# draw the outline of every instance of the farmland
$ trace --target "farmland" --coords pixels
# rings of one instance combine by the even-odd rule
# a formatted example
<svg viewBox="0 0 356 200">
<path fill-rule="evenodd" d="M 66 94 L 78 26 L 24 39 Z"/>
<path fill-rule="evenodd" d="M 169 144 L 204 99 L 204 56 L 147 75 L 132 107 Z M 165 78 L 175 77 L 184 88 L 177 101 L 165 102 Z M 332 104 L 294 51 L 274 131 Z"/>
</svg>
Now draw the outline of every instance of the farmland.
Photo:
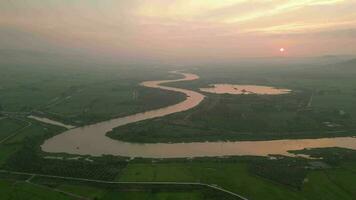
<svg viewBox="0 0 356 200">
<path fill-rule="evenodd" d="M 322 67 L 298 68 L 298 66 L 287 69 L 279 67 L 251 68 L 237 68 L 228 67 L 221 72 L 215 69 L 201 69 L 196 72 L 202 78 L 192 82 L 173 83 L 177 87 L 184 87 L 198 91 L 199 89 L 213 83 L 252 84 L 272 86 L 291 89 L 293 93 L 280 95 L 239 95 L 203 93 L 207 96 L 199 106 L 186 112 L 178 113 L 162 118 L 143 121 L 116 128 L 108 136 L 112 138 L 126 141 L 142 143 L 169 142 L 212 141 L 237 140 L 259 140 L 309 138 L 333 137 L 338 136 L 355 135 L 356 114 L 355 97 L 355 71 L 341 71 L 332 78 L 335 73 L 335 68 L 343 68 L 343 63 L 339 66 L 327 67 L 322 73 L 316 70 Z"/>
<path fill-rule="evenodd" d="M 135 72 L 135 68 L 118 69 L 112 68 L 107 66 L 105 70 L 101 70 L 90 68 L 83 69 L 78 67 L 74 67 L 67 69 L 59 68 L 55 66 L 11 66 L 1 65 L 0 69 L 3 77 L 0 81 L 1 86 L 0 109 L 3 113 L 12 114 L 20 114 L 27 115 L 31 113 L 36 115 L 43 116 L 78 126 L 93 123 L 148 110 L 175 103 L 180 101 L 185 97 L 177 93 L 168 93 L 164 91 L 144 88 L 138 85 L 141 81 L 159 78 L 173 78 L 168 72 L 160 73 L 153 73 L 147 69 L 143 69 L 140 76 Z M 16 75 L 16 82 L 12 79 Z M 22 70 L 18 71 L 20 67 Z"/>
<path fill-rule="evenodd" d="M 173 79 L 178 77 L 165 71 L 153 73 L 143 68 L 139 75 L 132 69 L 83 70 L 75 68 L 69 73 L 57 69 L 32 67 L 39 73 L 21 73 L 13 69 L 3 67 L 3 72 L 9 74 L 1 82 L 3 94 L 0 98 L 1 107 L 0 136 L 3 141 L 0 145 L 0 190 L 2 199 L 93 199 L 193 199 L 237 199 L 231 195 L 206 186 L 170 184 L 149 184 L 162 182 L 177 183 L 197 183 L 225 189 L 250 199 L 354 199 L 356 190 L 354 186 L 356 162 L 354 150 L 329 148 L 325 149 L 307 149 L 295 152 L 321 159 L 312 160 L 301 157 L 287 157 L 273 154 L 268 157 L 252 156 L 165 159 L 131 158 L 108 155 L 97 157 L 86 155 L 77 155 L 43 152 L 40 147 L 44 140 L 64 132 L 65 128 L 39 122 L 26 117 L 31 114 L 42 116 L 77 126 L 85 125 L 173 104 L 185 98 L 177 93 L 139 87 L 139 83 L 144 80 Z M 277 96 L 237 95 L 220 95 L 205 93 L 206 98 L 200 105 L 190 110 L 160 118 L 139 122 L 114 129 L 109 136 L 115 139 L 145 143 L 238 140 L 257 140 L 291 138 L 316 138 L 321 137 L 354 135 L 356 109 L 352 103 L 356 99 L 353 75 L 340 73 L 336 80 L 331 80 L 328 73 L 317 75 L 310 71 L 309 77 L 296 69 L 282 70 L 283 74 L 276 74 L 273 68 L 266 68 L 262 71 L 249 69 L 238 69 L 227 67 L 223 73 L 210 68 L 193 70 L 202 78 L 196 81 L 168 84 L 173 86 L 191 89 L 197 91 L 211 83 L 218 82 L 267 85 L 292 89 L 293 93 Z M 14 73 L 19 73 L 18 79 L 15 83 L 9 76 Z M 139 184 L 134 182 L 144 182 L 148 184 Z M 24 173 L 19 175 L 10 172 Z"/>
</svg>

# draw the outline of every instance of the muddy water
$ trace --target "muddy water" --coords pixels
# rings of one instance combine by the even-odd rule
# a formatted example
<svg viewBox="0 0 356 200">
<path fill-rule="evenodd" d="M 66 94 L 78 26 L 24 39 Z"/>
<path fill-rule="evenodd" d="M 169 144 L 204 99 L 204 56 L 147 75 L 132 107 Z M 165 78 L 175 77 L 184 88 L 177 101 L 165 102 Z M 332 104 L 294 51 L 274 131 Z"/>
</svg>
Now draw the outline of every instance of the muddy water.
<svg viewBox="0 0 356 200">
<path fill-rule="evenodd" d="M 201 142 L 187 143 L 165 144 L 160 143 L 152 144 L 137 144 L 124 142 L 111 139 L 104 134 L 116 127 L 142 120 L 165 116 L 170 114 L 187 110 L 196 106 L 205 98 L 202 94 L 193 91 L 165 86 L 159 84 L 173 82 L 195 80 L 200 78 L 193 74 L 174 72 L 183 75 L 185 78 L 174 80 L 152 81 L 143 82 L 141 85 L 148 87 L 179 92 L 186 94 L 186 100 L 174 105 L 125 117 L 113 119 L 108 121 L 82 127 L 71 129 L 63 133 L 46 140 L 42 146 L 42 151 L 51 152 L 99 156 L 105 154 L 134 157 L 169 158 L 189 157 L 212 156 L 243 155 L 260 155 L 277 154 L 290 155 L 287 150 L 296 150 L 305 148 L 328 147 L 335 147 L 333 146 L 356 149 L 356 138 L 349 137 L 337 138 L 310 139 L 292 140 L 256 141 L 222 142 Z"/>
<path fill-rule="evenodd" d="M 285 94 L 291 92 L 291 90 L 285 89 L 276 88 L 267 86 L 249 85 L 244 85 L 224 84 L 212 84 L 210 88 L 200 88 L 201 91 L 212 93 L 221 94 L 255 94 L 270 95 Z"/>
<path fill-rule="evenodd" d="M 41 122 L 54 125 L 59 126 L 66 127 L 64 128 L 70 129 L 75 127 L 75 126 L 64 124 L 60 122 L 52 120 L 47 118 L 34 116 L 33 115 L 29 115 L 31 116 L 28 116 L 28 118 L 34 119 Z"/>
</svg>

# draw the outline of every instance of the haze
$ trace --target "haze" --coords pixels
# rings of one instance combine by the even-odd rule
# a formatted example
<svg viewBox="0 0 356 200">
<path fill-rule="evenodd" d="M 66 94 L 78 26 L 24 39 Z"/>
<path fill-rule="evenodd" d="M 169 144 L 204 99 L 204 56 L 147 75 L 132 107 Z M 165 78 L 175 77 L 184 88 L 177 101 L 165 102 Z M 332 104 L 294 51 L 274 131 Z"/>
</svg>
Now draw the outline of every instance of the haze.
<svg viewBox="0 0 356 200">
<path fill-rule="evenodd" d="M 243 57 L 262 57 L 283 56 L 292 57 L 349 54 L 356 51 L 356 1 L 352 0 L 263 0 L 178 0 L 174 1 L 156 0 L 138 0 L 124 1 L 108 0 L 94 1 L 48 0 L 44 1 L 38 0 L 5 0 L 0 2 L 0 43 L 1 49 L 37 50 L 51 52 L 79 52 L 98 56 L 102 55 L 111 56 L 119 60 L 130 60 L 176 62 L 183 60 L 210 61 L 232 60 Z M 284 48 L 286 52 L 280 52 L 280 48 Z"/>
</svg>

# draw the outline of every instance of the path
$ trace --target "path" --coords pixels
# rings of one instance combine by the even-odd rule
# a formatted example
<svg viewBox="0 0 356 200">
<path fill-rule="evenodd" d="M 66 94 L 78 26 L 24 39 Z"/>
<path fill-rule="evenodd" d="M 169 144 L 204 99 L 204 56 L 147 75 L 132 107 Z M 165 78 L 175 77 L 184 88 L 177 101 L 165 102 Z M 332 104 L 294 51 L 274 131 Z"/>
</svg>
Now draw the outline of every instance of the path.
<svg viewBox="0 0 356 200">
<path fill-rule="evenodd" d="M 4 142 L 13 137 L 23 130 L 33 125 L 32 124 L 32 123 L 28 121 L 16 118 L 14 119 L 21 121 L 28 123 L 27 124 L 27 125 L 21 128 L 14 131 L 13 133 L 1 140 L 0 139 L 0 144 L 4 143 Z"/>
<path fill-rule="evenodd" d="M 31 176 L 28 180 L 28 182 L 36 176 L 40 177 L 51 178 L 63 179 L 68 180 L 81 181 L 98 183 L 111 184 L 123 184 L 132 185 L 136 184 L 143 185 L 180 185 L 195 186 L 199 186 L 208 188 L 213 189 L 238 198 L 242 200 L 248 200 L 247 198 L 243 197 L 243 196 L 233 192 L 217 186 L 209 184 L 196 182 L 144 182 L 136 181 L 138 182 L 132 181 L 108 181 L 92 179 L 81 178 L 71 177 L 59 176 L 49 175 L 39 174 L 33 173 L 19 172 L 4 170 L 0 170 L 0 173 L 6 173 L 18 175 L 26 175 Z"/>
</svg>

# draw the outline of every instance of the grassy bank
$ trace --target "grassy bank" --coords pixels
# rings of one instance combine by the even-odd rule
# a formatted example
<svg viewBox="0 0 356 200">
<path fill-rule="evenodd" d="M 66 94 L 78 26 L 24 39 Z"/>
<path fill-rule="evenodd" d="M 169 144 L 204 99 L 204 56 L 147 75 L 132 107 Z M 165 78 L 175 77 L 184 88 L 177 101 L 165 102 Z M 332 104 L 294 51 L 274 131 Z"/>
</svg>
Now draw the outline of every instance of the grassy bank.
<svg viewBox="0 0 356 200">
<path fill-rule="evenodd" d="M 61 132 L 62 128 L 32 121 L 32 125 L 21 132 L 0 146 L 12 149 L 3 160 L 2 169 L 59 176 L 119 181 L 148 181 L 195 182 L 205 183 L 224 188 L 252 199 L 353 199 L 353 186 L 356 179 L 354 172 L 356 166 L 355 151 L 340 149 L 336 151 L 330 149 L 314 151 L 302 151 L 298 153 L 315 155 L 317 157 L 326 157 L 317 164 L 312 160 L 274 156 L 273 159 L 266 157 L 237 157 L 215 158 L 177 159 L 138 159 L 130 160 L 113 156 L 93 157 L 83 156 L 77 159 L 75 155 L 59 154 L 48 154 L 40 151 L 39 146 L 44 139 Z M 121 187 L 83 182 L 64 181 L 60 179 L 25 176 L 11 176 L 1 173 L 2 194 L 8 199 L 21 199 L 27 191 L 32 190 L 31 198 L 43 199 L 48 196 L 58 199 L 74 199 L 62 192 L 68 192 L 91 199 L 113 199 L 121 197 L 125 199 L 145 198 L 156 199 L 222 199 L 222 195 L 205 189 L 170 187 L 132 186 L 128 187 L 124 185 Z M 46 159 L 45 156 L 64 157 L 61 159 Z M 17 190 L 18 196 L 11 195 Z M 19 181 L 16 185 L 14 181 Z M 320 196 L 320 191 L 324 192 Z"/>
<path fill-rule="evenodd" d="M 322 73 L 314 68 L 287 67 L 282 69 L 267 68 L 261 69 L 242 69 L 228 68 L 219 71 L 215 69 L 201 69 L 194 73 L 200 74 L 201 79 L 191 82 L 174 83 L 173 86 L 188 88 L 196 91 L 213 83 L 252 84 L 265 85 L 291 89 L 293 93 L 281 95 L 240 95 L 203 93 L 207 96 L 204 101 L 195 108 L 182 113 L 178 113 L 162 118 L 143 121 L 116 128 L 107 135 L 114 139 L 142 143 L 172 142 L 211 141 L 234 140 L 262 140 L 296 138 L 312 138 L 350 136 L 356 135 L 356 107 L 354 103 L 356 99 L 355 74 L 347 71 L 337 73 L 333 70 L 324 69 Z"/>
<path fill-rule="evenodd" d="M 177 78 L 179 76 L 170 74 L 165 70 L 158 70 L 154 72 L 144 67 L 138 69 L 137 67 L 112 67 L 104 66 L 100 68 L 87 67 L 89 68 L 68 67 L 68 68 L 49 66 L 12 66 L 0 65 L 0 69 L 2 76 L 0 83 L 1 94 L 0 101 L 0 111 L 11 114 L 34 114 L 46 117 L 77 126 L 107 120 L 115 117 L 124 116 L 136 113 L 158 108 L 176 103 L 184 99 L 184 95 L 177 93 L 154 89 L 145 88 L 139 85 L 140 82 L 148 80 L 171 79 Z"/>
</svg>

